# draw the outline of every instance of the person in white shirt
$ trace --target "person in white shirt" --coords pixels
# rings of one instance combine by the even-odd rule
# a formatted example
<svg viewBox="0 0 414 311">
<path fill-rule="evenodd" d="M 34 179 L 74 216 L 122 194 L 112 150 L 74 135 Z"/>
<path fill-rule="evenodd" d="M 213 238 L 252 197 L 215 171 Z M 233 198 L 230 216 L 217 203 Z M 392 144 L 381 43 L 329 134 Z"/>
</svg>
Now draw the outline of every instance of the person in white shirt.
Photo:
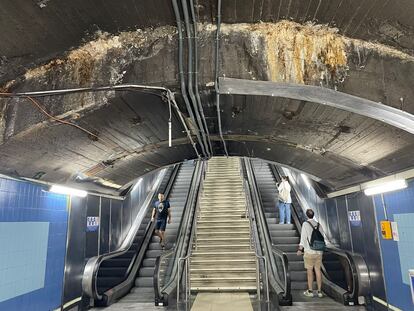
<svg viewBox="0 0 414 311">
<path fill-rule="evenodd" d="M 292 201 L 291 196 L 291 187 L 289 183 L 289 179 L 288 176 L 282 176 L 282 180 L 278 186 L 279 197 L 278 198 L 279 202 L 278 206 L 279 208 L 279 217 L 280 219 L 279 224 L 290 224 L 291 222 L 291 205 Z"/>
<path fill-rule="evenodd" d="M 308 221 L 304 222 L 302 226 L 300 241 L 297 253 L 298 256 L 304 255 L 304 264 L 307 271 L 308 290 L 304 292 L 304 295 L 308 297 L 313 297 L 313 286 L 314 276 L 313 271 L 315 271 L 317 286 L 317 295 L 319 298 L 323 298 L 322 289 L 322 275 L 321 270 L 323 251 L 319 251 L 311 249 L 310 244 L 313 228 L 317 227 L 327 243 L 327 240 L 322 227 L 319 223 L 314 220 L 314 212 L 311 208 L 306 211 L 306 216 L 308 217 Z"/>
</svg>

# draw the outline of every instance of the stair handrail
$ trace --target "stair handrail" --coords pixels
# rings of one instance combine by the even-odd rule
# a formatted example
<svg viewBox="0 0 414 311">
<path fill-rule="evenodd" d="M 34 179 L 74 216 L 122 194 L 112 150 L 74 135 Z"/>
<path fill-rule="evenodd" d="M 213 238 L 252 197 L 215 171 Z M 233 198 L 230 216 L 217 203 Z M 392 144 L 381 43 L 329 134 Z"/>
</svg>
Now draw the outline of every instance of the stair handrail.
<svg viewBox="0 0 414 311">
<path fill-rule="evenodd" d="M 323 265 L 322 270 L 324 277 L 324 284 L 329 286 L 335 290 L 341 292 L 344 302 L 354 304 L 358 304 L 358 296 L 368 296 L 370 293 L 370 279 L 368 266 L 362 256 L 336 247 L 332 245 L 327 245 L 326 251 L 346 259 L 351 270 L 352 278 L 352 288 L 351 292 L 340 287 L 330 280 L 329 276 Z M 300 233 L 303 223 L 307 220 L 303 218 L 303 212 L 301 218 L 295 204 L 292 204 L 292 217 Z M 269 165 L 275 180 L 280 181 L 282 173 L 279 168 L 274 165 L 270 164 Z M 298 195 L 295 187 L 292 187 L 292 192 L 299 204 L 302 205 L 302 196 Z"/>
<path fill-rule="evenodd" d="M 193 218 L 192 227 L 186 254 L 182 257 L 180 257 L 177 263 L 177 273 L 179 276 L 177 279 L 177 305 L 180 300 L 180 283 L 181 279 L 180 274 L 180 269 L 181 263 L 183 260 L 185 269 L 183 270 L 185 283 L 185 288 L 184 286 L 185 294 L 185 301 L 188 301 L 188 298 L 191 297 L 191 276 L 190 259 L 192 255 L 194 249 L 197 250 L 197 233 L 198 221 L 200 216 L 200 212 L 201 198 L 203 194 L 204 190 L 204 183 L 206 175 L 205 176 L 208 161 L 205 161 L 202 170 L 200 183 L 196 201 L 196 205 Z"/>
<path fill-rule="evenodd" d="M 250 242 L 250 249 L 253 249 L 256 259 L 256 265 L 258 270 L 256 275 L 257 291 L 259 301 L 261 296 L 260 289 L 260 281 L 259 274 L 260 270 L 259 268 L 260 264 L 259 261 L 262 260 L 264 265 L 264 274 L 265 280 L 264 284 L 266 287 L 266 302 L 270 301 L 269 285 L 268 268 L 268 263 L 265 256 L 262 255 L 262 251 L 259 247 L 260 243 L 254 243 L 255 238 L 259 241 L 259 235 L 257 231 L 257 225 L 256 220 L 254 215 L 253 206 L 251 195 L 247 180 L 243 176 L 243 186 L 245 190 L 246 204 L 246 216 L 249 220 Z M 253 244 L 254 248 L 251 248 Z"/>
<path fill-rule="evenodd" d="M 171 271 L 172 277 L 170 277 L 169 282 L 161 288 L 160 281 L 160 266 L 163 259 L 175 253 L 174 262 L 179 260 L 182 252 L 184 251 L 187 234 L 186 233 L 189 228 L 193 224 L 194 212 L 196 205 L 194 201 L 196 196 L 197 196 L 203 169 L 204 169 L 204 161 L 198 159 L 196 168 L 192 178 L 189 194 L 186 199 L 185 207 L 183 212 L 184 214 L 178 230 L 178 236 L 177 241 L 172 249 L 162 253 L 161 255 L 156 258 L 154 273 L 154 282 L 155 304 L 156 306 L 161 305 L 165 306 L 168 305 L 168 297 L 176 287 L 176 278 L 182 278 L 178 273 L 175 263 L 172 266 L 173 271 Z"/>
<path fill-rule="evenodd" d="M 291 288 L 291 281 L 288 257 L 287 257 L 286 253 L 277 248 L 272 242 L 268 232 L 270 232 L 267 223 L 263 214 L 263 203 L 261 195 L 258 189 L 255 174 L 250 159 L 245 159 L 245 164 L 249 182 L 253 189 L 253 194 L 256 200 L 257 204 L 257 208 L 253 210 L 258 213 L 259 223 L 264 239 L 265 239 L 264 243 L 267 249 L 271 251 L 275 255 L 279 257 L 283 266 L 284 279 L 283 283 L 279 278 L 277 271 L 273 270 L 272 276 L 277 282 L 280 288 L 274 288 L 278 294 L 279 298 L 279 304 L 284 305 L 290 305 L 292 301 Z M 273 257 L 269 255 L 270 260 L 272 268 L 276 266 Z"/>
<path fill-rule="evenodd" d="M 168 169 L 162 169 L 159 173 L 150 192 L 147 194 L 146 199 L 142 202 L 141 207 L 126 236 L 120 247 L 118 249 L 108 253 L 97 256 L 91 257 L 85 265 L 82 280 L 82 289 L 84 294 L 95 300 L 102 300 L 103 295 L 98 292 L 97 285 L 97 277 L 100 265 L 106 260 L 125 254 L 132 245 L 137 232 L 145 216 L 147 210 L 150 206 L 153 198 L 161 183 Z"/>
</svg>

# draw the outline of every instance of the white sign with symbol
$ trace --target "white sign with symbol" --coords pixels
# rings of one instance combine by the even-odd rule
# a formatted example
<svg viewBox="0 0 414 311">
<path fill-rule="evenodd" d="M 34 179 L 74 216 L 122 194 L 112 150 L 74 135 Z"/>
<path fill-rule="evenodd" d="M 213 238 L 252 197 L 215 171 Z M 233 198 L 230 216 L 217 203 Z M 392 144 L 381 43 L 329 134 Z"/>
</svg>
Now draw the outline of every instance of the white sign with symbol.
<svg viewBox="0 0 414 311">
<path fill-rule="evenodd" d="M 351 226 L 361 226 L 361 218 L 360 211 L 349 211 L 349 219 Z"/>
<path fill-rule="evenodd" d="M 87 219 L 87 226 L 86 231 L 89 232 L 97 231 L 97 230 L 99 226 L 99 217 L 95 216 L 88 216 Z"/>
<path fill-rule="evenodd" d="M 391 222 L 392 232 L 394 242 L 395 241 L 399 241 L 399 237 L 398 228 L 397 222 Z"/>
</svg>

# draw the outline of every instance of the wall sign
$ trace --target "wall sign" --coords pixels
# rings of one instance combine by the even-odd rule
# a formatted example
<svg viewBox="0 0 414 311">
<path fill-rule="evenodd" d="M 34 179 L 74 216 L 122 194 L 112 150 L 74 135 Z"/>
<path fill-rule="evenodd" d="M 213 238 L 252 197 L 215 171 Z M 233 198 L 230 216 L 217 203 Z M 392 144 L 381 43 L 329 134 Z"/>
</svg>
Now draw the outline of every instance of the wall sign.
<svg viewBox="0 0 414 311">
<path fill-rule="evenodd" d="M 397 222 L 391 222 L 392 231 L 393 239 L 394 241 L 398 241 L 400 240 L 399 237 L 398 227 Z"/>
<path fill-rule="evenodd" d="M 361 218 L 360 211 L 349 211 L 349 219 L 350 225 L 355 227 L 360 226 L 362 225 L 361 220 Z"/>
<path fill-rule="evenodd" d="M 99 217 L 95 216 L 88 216 L 87 219 L 87 226 L 86 231 L 89 232 L 93 232 L 98 230 L 99 226 Z"/>
</svg>

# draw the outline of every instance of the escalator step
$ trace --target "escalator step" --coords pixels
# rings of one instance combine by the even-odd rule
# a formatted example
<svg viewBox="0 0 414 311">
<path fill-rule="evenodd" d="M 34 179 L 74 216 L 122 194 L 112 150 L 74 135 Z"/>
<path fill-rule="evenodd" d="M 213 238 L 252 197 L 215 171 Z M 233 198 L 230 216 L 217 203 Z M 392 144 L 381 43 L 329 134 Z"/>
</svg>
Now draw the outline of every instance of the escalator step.
<svg viewBox="0 0 414 311">
<path fill-rule="evenodd" d="M 298 234 L 296 230 L 273 230 L 270 232 L 272 237 L 298 237 Z"/>
<path fill-rule="evenodd" d="M 298 237 L 274 237 L 273 240 L 275 244 L 294 244 L 298 245 L 300 238 Z"/>
<path fill-rule="evenodd" d="M 162 250 L 147 250 L 145 254 L 145 258 L 155 258 L 159 256 L 162 252 Z"/>
<path fill-rule="evenodd" d="M 298 245 L 292 244 L 276 244 L 275 246 L 279 249 L 284 252 L 293 252 L 297 251 L 298 247 Z"/>
<path fill-rule="evenodd" d="M 300 281 L 306 282 L 307 280 L 307 273 L 304 269 L 304 271 L 291 271 L 290 273 L 291 281 L 293 281 L 302 282 Z"/>
<path fill-rule="evenodd" d="M 153 287 L 153 276 L 149 277 L 140 277 L 136 278 L 135 282 L 135 286 L 138 287 Z"/>
<path fill-rule="evenodd" d="M 145 258 L 143 261 L 143 262 L 142 266 L 145 267 L 154 267 L 155 265 L 156 258 Z"/>
<path fill-rule="evenodd" d="M 307 282 L 303 282 L 293 281 L 291 283 L 291 289 L 294 290 L 306 290 L 307 288 Z"/>
<path fill-rule="evenodd" d="M 139 271 L 138 276 L 141 277 L 150 277 L 154 275 L 154 272 L 155 268 L 153 267 L 142 267 Z"/>
</svg>

